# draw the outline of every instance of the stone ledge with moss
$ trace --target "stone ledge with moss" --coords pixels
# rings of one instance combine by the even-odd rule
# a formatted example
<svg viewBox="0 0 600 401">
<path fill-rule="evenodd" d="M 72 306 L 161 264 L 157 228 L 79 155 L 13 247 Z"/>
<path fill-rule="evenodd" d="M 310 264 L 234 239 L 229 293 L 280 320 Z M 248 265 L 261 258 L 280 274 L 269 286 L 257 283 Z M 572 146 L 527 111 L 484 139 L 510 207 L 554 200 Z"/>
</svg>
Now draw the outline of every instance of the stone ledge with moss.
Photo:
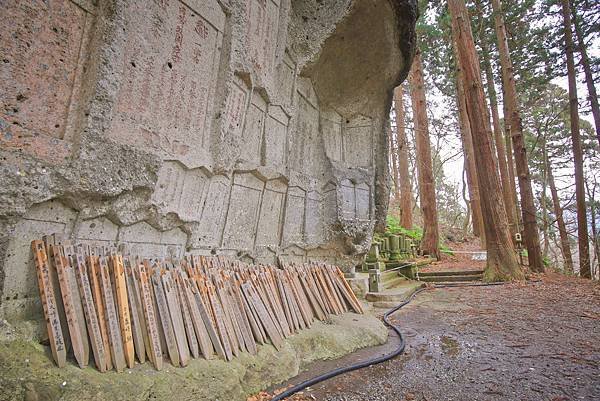
<svg viewBox="0 0 600 401">
<path fill-rule="evenodd" d="M 282 351 L 276 351 L 272 345 L 259 346 L 258 355 L 243 353 L 231 361 L 195 359 L 186 368 L 176 368 L 167 363 L 160 373 L 148 363 L 138 365 L 121 373 L 114 372 L 101 373 L 91 366 L 84 369 L 79 368 L 70 360 L 65 368 L 59 368 L 53 363 L 49 348 L 32 341 L 16 339 L 8 326 L 1 327 L 0 349 L 0 401 L 48 401 L 125 400 L 129 401 L 146 400 L 176 401 L 223 400 L 231 401 L 245 400 L 247 396 L 295 376 L 307 367 L 309 363 L 320 360 L 335 359 L 361 348 L 383 344 L 387 339 L 387 330 L 381 321 L 369 314 L 348 313 L 332 317 L 330 323 L 315 322 L 312 327 L 286 339 Z"/>
</svg>

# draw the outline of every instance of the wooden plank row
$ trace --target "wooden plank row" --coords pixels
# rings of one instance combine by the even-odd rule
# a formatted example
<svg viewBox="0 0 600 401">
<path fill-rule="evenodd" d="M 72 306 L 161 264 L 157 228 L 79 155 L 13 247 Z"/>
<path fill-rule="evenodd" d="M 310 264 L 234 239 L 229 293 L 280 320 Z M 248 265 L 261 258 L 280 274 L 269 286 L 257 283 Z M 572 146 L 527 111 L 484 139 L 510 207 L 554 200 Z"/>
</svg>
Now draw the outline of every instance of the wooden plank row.
<svg viewBox="0 0 600 401">
<path fill-rule="evenodd" d="M 136 359 L 142 363 L 148 358 L 159 371 L 163 365 L 163 353 L 167 355 L 174 366 L 186 366 L 192 358 L 217 356 L 228 361 L 244 352 L 258 353 L 257 345 L 268 341 L 280 350 L 285 338 L 312 325 L 313 319 L 326 320 L 332 314 L 339 314 L 351 310 L 362 314 L 362 308 L 338 267 L 322 264 L 290 264 L 281 269 L 272 266 L 252 265 L 219 257 L 187 256 L 183 259 L 147 260 L 134 255 L 122 256 L 127 248 L 98 248 L 80 245 L 75 247 L 68 241 L 48 236 L 47 242 L 57 274 L 60 296 L 53 304 L 49 295 L 54 294 L 46 244 L 42 241 L 32 242 L 41 296 L 46 298 L 45 313 L 59 323 L 47 326 L 54 339 L 53 356 L 58 365 L 64 364 L 66 352 L 64 332 L 67 328 L 72 344 L 72 352 L 81 368 L 87 365 L 91 347 L 96 367 L 101 371 L 133 367 Z M 61 326 L 58 304 L 64 307 L 67 327 Z"/>
</svg>

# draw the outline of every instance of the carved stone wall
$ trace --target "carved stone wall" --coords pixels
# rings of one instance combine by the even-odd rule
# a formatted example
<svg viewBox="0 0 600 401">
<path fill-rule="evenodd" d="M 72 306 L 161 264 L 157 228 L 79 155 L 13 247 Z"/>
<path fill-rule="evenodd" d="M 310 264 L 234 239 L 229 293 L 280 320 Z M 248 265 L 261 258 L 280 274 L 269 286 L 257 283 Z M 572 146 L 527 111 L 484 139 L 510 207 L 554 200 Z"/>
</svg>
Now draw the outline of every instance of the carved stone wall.
<svg viewBox="0 0 600 401">
<path fill-rule="evenodd" d="M 393 87 L 404 79 L 413 53 L 416 6 L 413 0 L 56 0 L 8 0 L 0 9 L 0 161 L 0 316 L 12 321 L 40 315 L 34 271 L 29 259 L 29 241 L 43 234 L 57 232 L 78 241 L 110 245 L 126 243 L 142 255 L 222 254 L 259 262 L 325 260 L 351 268 L 367 250 L 375 224 L 385 216 L 388 188 L 386 122 Z"/>
</svg>

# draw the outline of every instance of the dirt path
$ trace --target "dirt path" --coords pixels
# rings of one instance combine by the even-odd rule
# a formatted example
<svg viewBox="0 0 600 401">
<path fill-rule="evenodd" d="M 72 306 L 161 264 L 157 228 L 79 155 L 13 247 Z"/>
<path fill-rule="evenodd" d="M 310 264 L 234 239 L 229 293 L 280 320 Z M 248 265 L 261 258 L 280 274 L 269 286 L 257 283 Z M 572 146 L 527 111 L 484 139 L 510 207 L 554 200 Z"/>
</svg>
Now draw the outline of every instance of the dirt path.
<svg viewBox="0 0 600 401">
<path fill-rule="evenodd" d="M 404 329 L 408 344 L 404 355 L 392 361 L 341 376 L 315 386 L 296 399 L 329 400 L 333 401 L 368 400 L 533 400 L 565 401 L 570 400 L 600 400 L 600 284 L 583 280 L 548 274 L 541 282 L 529 284 L 510 284 L 505 286 L 437 289 L 424 292 L 413 302 L 395 315 L 395 319 Z M 311 372 L 287 384 L 294 384 L 323 370 L 323 366 L 315 365 Z M 345 358 L 357 360 L 366 357 L 364 353 Z"/>
</svg>

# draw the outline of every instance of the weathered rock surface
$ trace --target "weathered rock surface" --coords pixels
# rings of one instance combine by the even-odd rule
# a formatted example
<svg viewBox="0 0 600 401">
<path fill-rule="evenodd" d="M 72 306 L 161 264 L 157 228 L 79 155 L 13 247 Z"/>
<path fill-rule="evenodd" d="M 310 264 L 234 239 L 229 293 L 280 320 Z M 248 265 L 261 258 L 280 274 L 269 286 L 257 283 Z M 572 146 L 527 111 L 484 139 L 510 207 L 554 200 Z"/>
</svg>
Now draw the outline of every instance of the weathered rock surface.
<svg viewBox="0 0 600 401">
<path fill-rule="evenodd" d="M 6 333 L 0 334 L 0 401 L 40 400 L 115 401 L 119 400 L 136 401 L 154 400 L 169 401 L 229 400 L 233 401 L 244 400 L 250 395 L 296 375 L 312 361 L 326 359 L 334 359 L 360 348 L 385 343 L 388 331 L 379 320 L 370 315 L 358 315 L 349 313 L 342 316 L 333 316 L 331 324 L 317 322 L 310 328 L 288 338 L 280 352 L 270 345 L 260 346 L 256 356 L 245 353 L 229 362 L 203 359 L 192 360 L 187 368 L 175 368 L 167 363 L 161 372 L 156 372 L 148 362 L 121 373 L 101 373 L 90 367 L 82 370 L 69 362 L 65 368 L 59 369 L 52 362 L 49 348 L 21 340 L 6 340 Z"/>
<path fill-rule="evenodd" d="M 41 314 L 35 273 L 29 259 L 29 241 L 43 234 L 57 232 L 78 241 L 102 244 L 129 243 L 135 252 L 145 256 L 180 255 L 185 252 L 222 254 L 261 262 L 274 262 L 279 257 L 291 260 L 328 260 L 349 268 L 367 249 L 375 223 L 383 221 L 387 207 L 388 181 L 385 125 L 393 87 L 404 79 L 413 54 L 416 8 L 414 0 L 153 0 L 51 0 L 47 2 L 7 0 L 0 9 L 0 316 L 11 322 L 38 321 Z"/>
</svg>

